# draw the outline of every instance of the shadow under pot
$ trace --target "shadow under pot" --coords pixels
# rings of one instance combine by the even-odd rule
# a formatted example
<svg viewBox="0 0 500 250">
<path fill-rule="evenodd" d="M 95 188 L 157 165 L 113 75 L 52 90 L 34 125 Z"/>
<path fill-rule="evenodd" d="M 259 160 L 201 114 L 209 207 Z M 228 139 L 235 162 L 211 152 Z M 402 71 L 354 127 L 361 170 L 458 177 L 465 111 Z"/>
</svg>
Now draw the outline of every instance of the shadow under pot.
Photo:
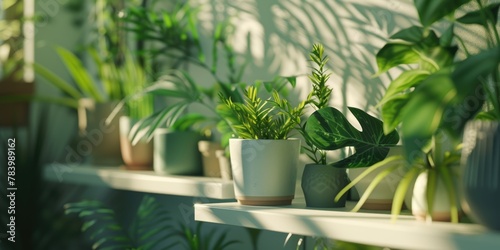
<svg viewBox="0 0 500 250">
<path fill-rule="evenodd" d="M 295 195 L 295 190 L 298 158 L 300 147 L 300 140 L 293 138 L 288 140 L 242 139 L 230 139 L 230 155 L 235 195 L 239 203 L 243 205 L 290 205 Z"/>
<path fill-rule="evenodd" d="M 122 157 L 125 164 L 125 168 L 129 170 L 152 170 L 153 158 L 153 141 L 147 141 L 147 138 L 142 138 L 134 145 L 132 145 L 132 141 L 129 136 L 131 129 L 137 121 L 126 116 L 122 116 L 119 121 L 120 125 L 120 144 Z"/>
<path fill-rule="evenodd" d="M 349 182 L 346 171 L 346 169 L 331 167 L 333 166 L 314 164 L 307 164 L 304 169 L 301 185 L 303 190 L 307 207 L 330 208 L 345 207 L 347 193 L 341 197 L 339 201 L 335 202 L 335 198 L 337 195 Z"/>
<path fill-rule="evenodd" d="M 198 133 L 191 131 L 172 131 L 168 129 L 156 129 L 154 136 L 154 160 L 153 164 L 155 172 L 172 175 L 201 175 L 203 172 L 200 153 L 198 149 L 198 143 L 202 137 Z"/>
</svg>

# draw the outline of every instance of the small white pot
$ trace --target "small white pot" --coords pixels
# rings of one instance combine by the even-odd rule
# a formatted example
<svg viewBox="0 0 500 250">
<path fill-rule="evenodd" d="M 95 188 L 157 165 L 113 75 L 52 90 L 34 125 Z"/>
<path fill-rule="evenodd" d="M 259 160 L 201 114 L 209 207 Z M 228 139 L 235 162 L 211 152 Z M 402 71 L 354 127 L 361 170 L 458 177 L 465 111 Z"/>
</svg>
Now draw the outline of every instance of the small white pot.
<svg viewBox="0 0 500 250">
<path fill-rule="evenodd" d="M 412 204 L 412 213 L 417 220 L 425 221 L 427 217 L 427 200 L 426 193 L 428 178 L 428 171 L 424 171 L 418 175 L 413 189 Z M 433 221 L 451 221 L 450 206 L 450 202 L 449 198 L 448 193 L 443 180 L 438 176 L 433 204 L 433 209 L 431 217 Z M 457 205 L 460 211 L 459 197 L 457 197 Z"/>
<path fill-rule="evenodd" d="M 294 197 L 296 181 L 298 159 L 300 148 L 300 139 L 293 138 L 286 140 L 259 140 L 237 139 L 230 139 L 230 147 L 231 163 L 233 175 L 235 195 L 240 204 L 247 205 L 289 205 Z"/>
</svg>

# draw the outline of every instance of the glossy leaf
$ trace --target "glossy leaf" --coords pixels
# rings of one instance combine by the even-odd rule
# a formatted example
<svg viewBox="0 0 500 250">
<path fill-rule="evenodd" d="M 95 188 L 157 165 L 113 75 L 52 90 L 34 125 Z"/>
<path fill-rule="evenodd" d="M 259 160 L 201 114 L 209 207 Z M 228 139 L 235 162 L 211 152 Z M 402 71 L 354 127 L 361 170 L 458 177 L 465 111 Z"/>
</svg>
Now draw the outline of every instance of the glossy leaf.
<svg viewBox="0 0 500 250">
<path fill-rule="evenodd" d="M 469 0 L 414 0 L 414 3 L 417 9 L 418 14 L 421 22 L 424 27 L 428 27 L 437 21 L 454 12 L 458 8 L 464 4 L 471 1 Z"/>
<path fill-rule="evenodd" d="M 377 53 L 376 58 L 378 69 L 378 73 L 376 74 L 381 74 L 394 67 L 403 64 L 411 64 L 419 62 L 420 58 L 418 54 L 413 50 L 412 45 L 406 44 L 392 43 L 388 43 Z"/>
<path fill-rule="evenodd" d="M 355 147 L 356 153 L 338 162 L 331 164 L 331 166 L 348 168 L 369 166 L 384 159 L 389 151 L 389 147 L 395 145 L 399 140 L 398 132 L 394 131 L 385 136 L 383 129 L 383 123 L 379 120 L 369 115 L 365 112 L 357 108 L 349 107 L 349 109 L 362 127 L 362 131 L 357 130 L 354 126 L 352 126 L 343 114 L 333 107 L 326 107 L 315 112 L 307 119 L 305 127 L 305 132 L 315 146 L 323 150 L 335 150 L 350 146 Z"/>
<path fill-rule="evenodd" d="M 383 98 L 379 103 L 379 105 L 385 104 L 388 101 L 394 97 L 394 95 L 401 94 L 402 92 L 406 92 L 411 88 L 418 84 L 430 75 L 430 72 L 423 70 L 408 70 L 400 74 L 395 80 L 391 82 L 386 91 Z"/>
</svg>

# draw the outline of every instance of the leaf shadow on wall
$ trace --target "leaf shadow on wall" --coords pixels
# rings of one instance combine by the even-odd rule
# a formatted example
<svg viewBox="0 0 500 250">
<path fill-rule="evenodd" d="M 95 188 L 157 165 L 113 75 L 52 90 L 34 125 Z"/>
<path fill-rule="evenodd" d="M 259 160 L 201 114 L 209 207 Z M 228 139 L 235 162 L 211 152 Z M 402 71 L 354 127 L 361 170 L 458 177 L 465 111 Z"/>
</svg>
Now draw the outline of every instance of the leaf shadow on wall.
<svg viewBox="0 0 500 250">
<path fill-rule="evenodd" d="M 261 78 L 270 78 L 275 75 L 304 75 L 310 72 L 308 55 L 313 43 L 323 43 L 330 58 L 328 68 L 333 72 L 330 84 L 333 88 L 333 106 L 337 106 L 347 113 L 347 105 L 354 106 L 367 110 L 373 107 L 381 98 L 385 90 L 385 80 L 373 76 L 376 71 L 375 54 L 395 31 L 399 27 L 408 27 L 417 21 L 409 13 L 412 8 L 411 3 L 396 1 L 382 2 L 373 0 L 362 2 L 318 0 L 314 1 L 302 0 L 197 0 L 203 6 L 201 13 L 215 21 L 230 17 L 235 25 L 234 45 L 235 51 L 245 56 L 250 61 L 245 78 L 254 79 L 256 74 Z M 301 90 L 309 92 L 310 84 L 303 84 Z"/>
</svg>

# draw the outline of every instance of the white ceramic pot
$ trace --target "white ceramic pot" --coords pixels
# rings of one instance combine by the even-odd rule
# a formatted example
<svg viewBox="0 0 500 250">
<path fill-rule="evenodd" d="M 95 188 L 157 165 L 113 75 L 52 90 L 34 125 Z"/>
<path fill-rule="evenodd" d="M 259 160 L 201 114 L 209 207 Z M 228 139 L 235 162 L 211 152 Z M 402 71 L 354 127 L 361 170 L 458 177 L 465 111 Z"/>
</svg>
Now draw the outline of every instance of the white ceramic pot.
<svg viewBox="0 0 500 250">
<path fill-rule="evenodd" d="M 401 168 L 392 172 L 382 180 L 372 192 L 362 207 L 363 209 L 378 210 L 391 210 L 393 199 L 396 189 L 404 174 L 404 170 Z M 395 163 L 389 163 L 373 172 L 368 175 L 356 184 L 355 187 L 361 198 L 366 190 L 376 176 L 381 172 L 388 168 L 392 167 Z M 347 170 L 350 180 L 353 180 L 363 173 L 368 168 L 352 168 Z M 402 147 L 391 147 L 387 156 L 388 157 L 396 155 L 401 155 L 403 151 Z"/>
<path fill-rule="evenodd" d="M 137 121 L 132 119 L 127 116 L 123 116 L 119 118 L 120 132 L 120 141 L 121 153 L 123 160 L 125 164 L 125 168 L 131 170 L 153 170 L 153 141 L 147 141 L 147 138 L 141 138 L 136 145 L 132 145 L 132 141 L 129 137 L 129 134 L 132 128 Z"/>
<path fill-rule="evenodd" d="M 427 201 L 426 192 L 428 180 L 428 170 L 419 174 L 415 182 L 413 190 L 412 203 L 412 213 L 417 220 L 423 221 L 427 219 Z M 432 221 L 451 221 L 450 204 L 449 196 L 445 185 L 443 180 L 438 175 L 436 186 L 434 199 L 433 204 L 433 210 L 431 215 Z M 457 205 L 460 209 L 459 199 L 457 199 Z"/>
<path fill-rule="evenodd" d="M 235 195 L 240 204 L 247 205 L 289 205 L 294 197 L 296 181 L 298 159 L 300 148 L 300 139 L 293 138 L 286 140 L 259 140 L 237 139 L 230 139 L 230 151 Z"/>
</svg>

